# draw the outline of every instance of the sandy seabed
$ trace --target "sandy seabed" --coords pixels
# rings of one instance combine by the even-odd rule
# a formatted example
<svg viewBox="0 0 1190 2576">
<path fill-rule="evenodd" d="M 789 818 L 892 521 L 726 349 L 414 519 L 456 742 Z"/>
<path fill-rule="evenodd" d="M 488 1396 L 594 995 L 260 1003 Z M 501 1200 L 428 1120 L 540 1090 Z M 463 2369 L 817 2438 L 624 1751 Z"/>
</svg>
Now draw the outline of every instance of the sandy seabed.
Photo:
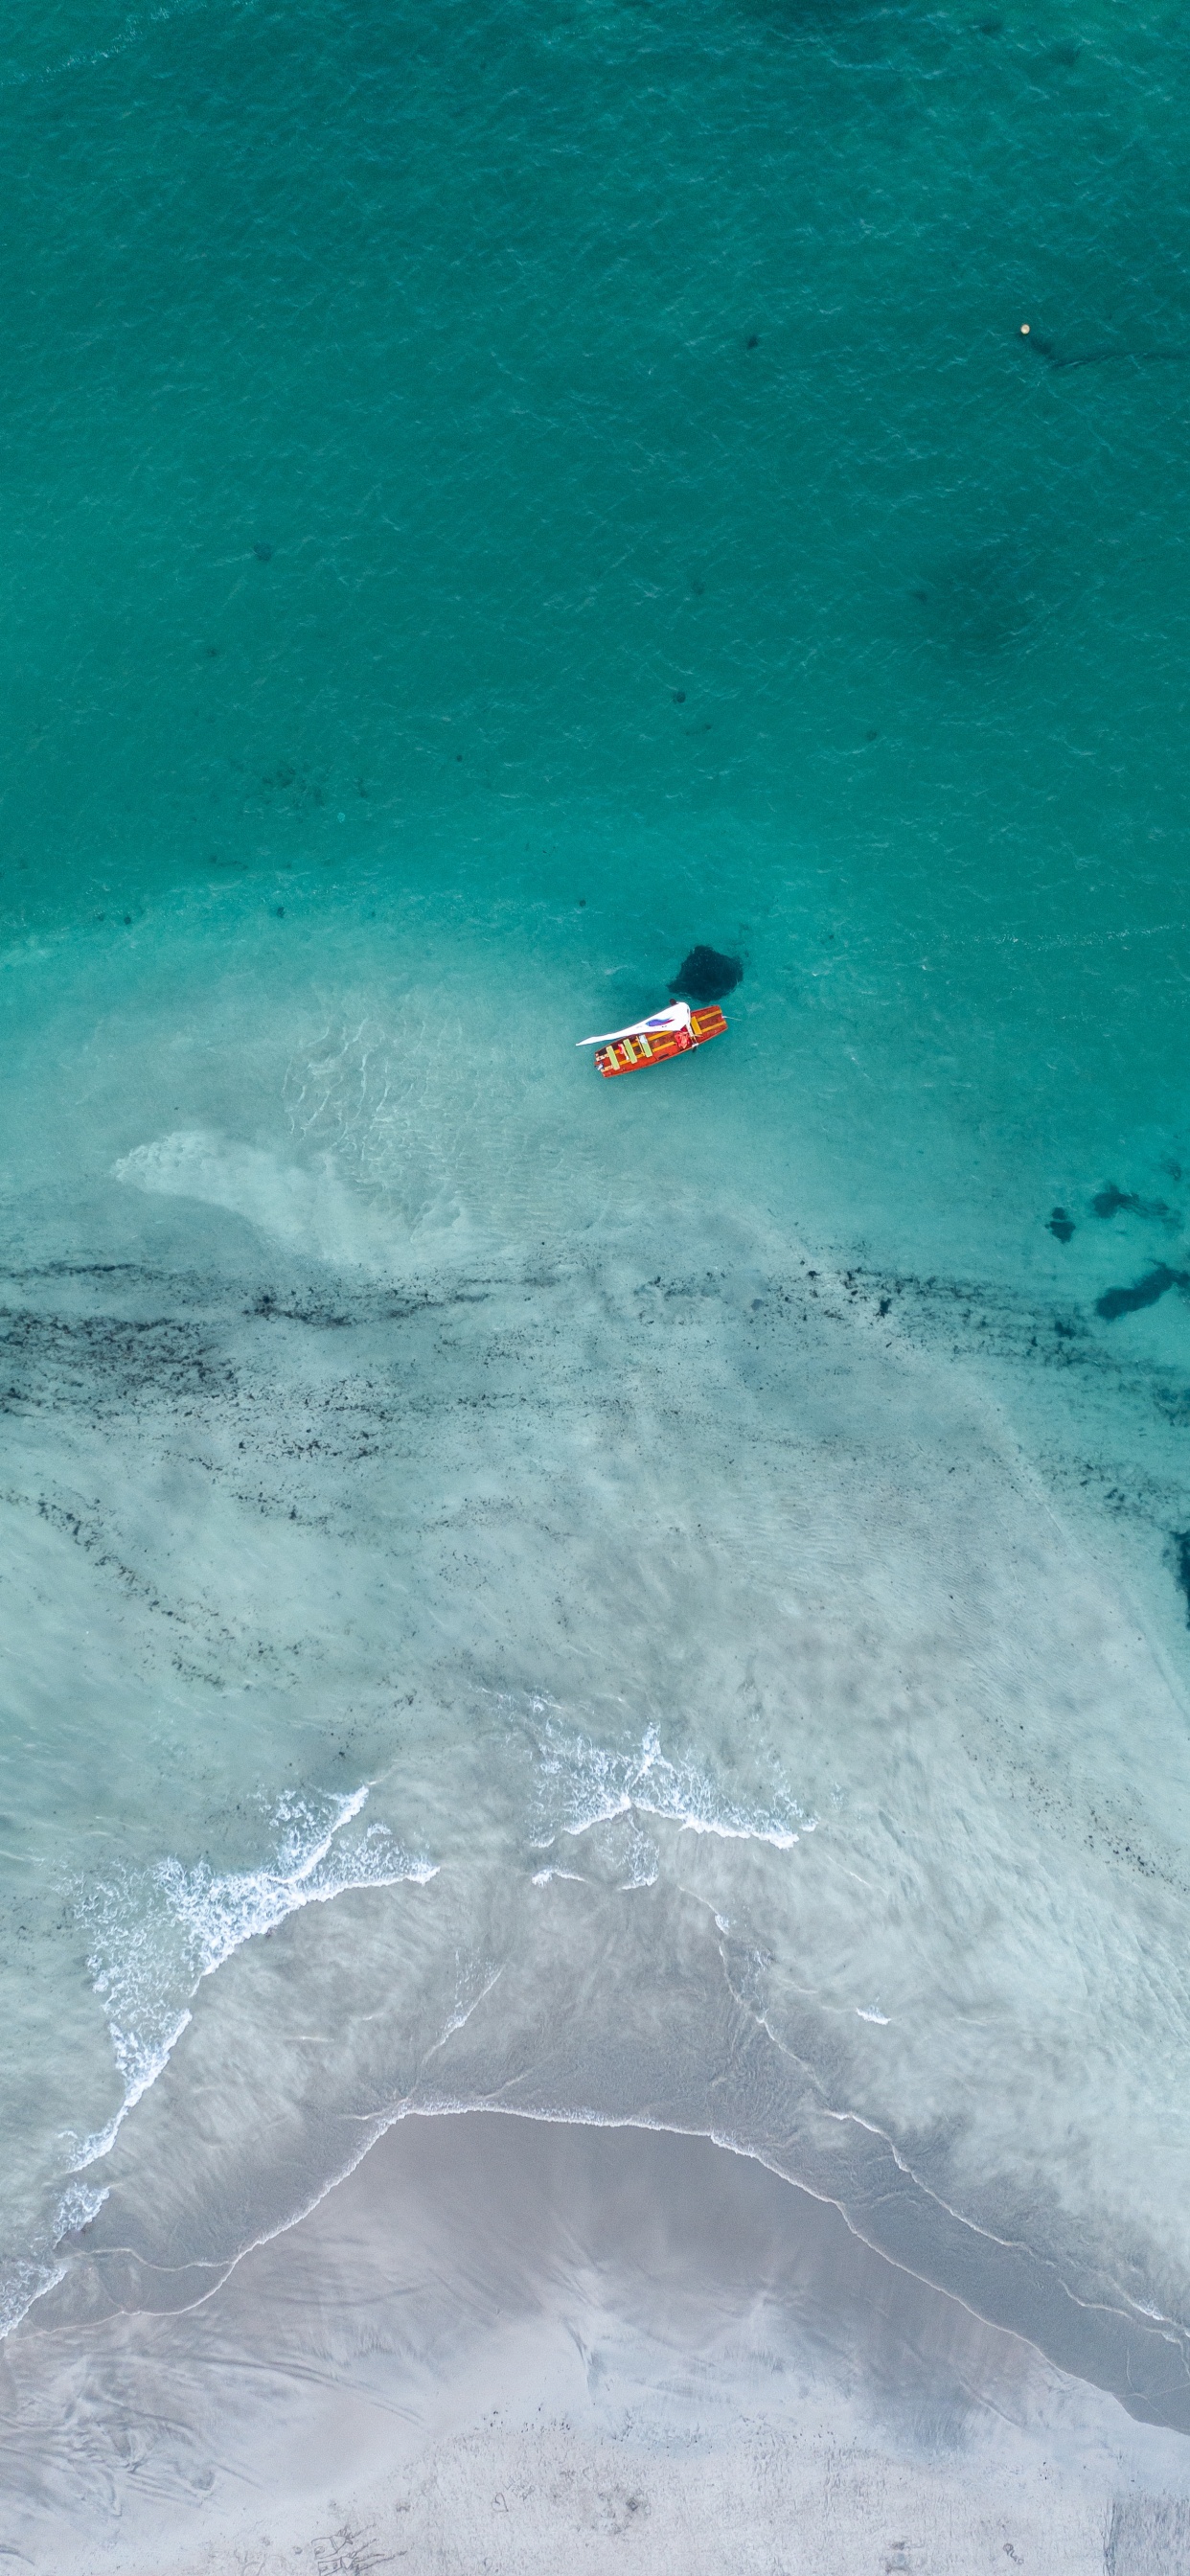
<svg viewBox="0 0 1190 2576">
<path fill-rule="evenodd" d="M 1023 2568 L 1043 2576 L 1163 2576 L 1190 2563 L 1190 2445 L 1146 2423 L 860 2243 L 833 2208 L 711 2141 L 645 2129 L 578 2126 L 479 2112 L 401 2119 L 300 2224 L 252 2250 L 196 2305 L 174 2308 L 165 2274 L 156 2310 L 115 2308 L 96 2257 L 84 2319 L 76 2274 L 66 2314 L 44 2300 L 6 2347 L 0 2373 L 6 2499 L 0 2565 L 75 2576 L 353 2576 L 404 2565 L 455 2576 L 542 2576 L 566 2568 L 673 2576 L 737 2569 L 775 2576 L 958 2576 Z"/>
</svg>

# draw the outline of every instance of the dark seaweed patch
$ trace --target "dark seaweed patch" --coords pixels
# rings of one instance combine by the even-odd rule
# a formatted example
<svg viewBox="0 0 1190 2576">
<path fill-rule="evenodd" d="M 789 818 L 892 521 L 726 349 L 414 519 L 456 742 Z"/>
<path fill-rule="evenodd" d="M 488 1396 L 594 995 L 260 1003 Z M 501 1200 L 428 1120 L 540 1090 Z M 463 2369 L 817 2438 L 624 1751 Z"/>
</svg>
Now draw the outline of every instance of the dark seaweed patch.
<svg viewBox="0 0 1190 2576">
<path fill-rule="evenodd" d="M 225 1395 L 234 1387 L 234 1373 L 227 1358 L 215 1347 L 212 1330 L 169 1314 L 132 1317 L 101 1314 L 67 1316 L 24 1309 L 0 1308 L 0 1352 L 5 1376 L 10 1380 L 4 1408 L 15 1402 L 33 1409 L 58 1408 L 69 1389 L 90 1387 L 96 1400 L 121 1411 L 151 1395 L 182 1404 L 217 1392 Z"/>
<path fill-rule="evenodd" d="M 1147 1219 L 1170 1220 L 1170 1211 L 1165 1201 L 1145 1201 L 1136 1192 L 1124 1192 L 1113 1182 L 1095 1195 L 1091 1203 L 1094 1214 L 1100 1219 L 1109 1220 L 1120 1212 L 1130 1212 Z"/>
<path fill-rule="evenodd" d="M 1171 1532 L 1170 1545 L 1170 1554 L 1176 1581 L 1185 1598 L 1187 1606 L 1186 1615 L 1187 1626 L 1190 1627 L 1190 1531 Z"/>
<path fill-rule="evenodd" d="M 1174 1286 L 1190 1287 L 1190 1273 L 1175 1270 L 1160 1263 L 1133 1286 L 1109 1289 L 1097 1300 L 1095 1312 L 1106 1320 L 1114 1320 L 1123 1314 L 1140 1310 L 1154 1304 Z"/>
<path fill-rule="evenodd" d="M 719 1000 L 736 987 L 742 979 L 744 969 L 740 959 L 723 954 L 704 944 L 699 944 L 692 949 L 682 963 L 669 988 L 672 993 L 699 1005 Z"/>
<path fill-rule="evenodd" d="M 1063 1207 L 1055 1206 L 1047 1223 L 1048 1229 L 1061 1243 L 1066 1244 L 1071 1240 L 1076 1229 L 1074 1224 Z"/>
</svg>

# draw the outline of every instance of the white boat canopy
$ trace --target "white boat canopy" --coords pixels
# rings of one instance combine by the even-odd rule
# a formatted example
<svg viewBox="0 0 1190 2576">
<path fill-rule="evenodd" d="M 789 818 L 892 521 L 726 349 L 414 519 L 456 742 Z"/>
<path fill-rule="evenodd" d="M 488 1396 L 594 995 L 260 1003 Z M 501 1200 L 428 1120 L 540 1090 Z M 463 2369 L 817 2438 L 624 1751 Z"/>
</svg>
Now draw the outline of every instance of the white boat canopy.
<svg viewBox="0 0 1190 2576">
<path fill-rule="evenodd" d="M 580 1046 L 605 1045 L 627 1037 L 691 1028 L 691 1008 L 686 1002 L 676 1002 L 662 1011 L 619 1030 L 600 1036 L 590 1037 L 576 1043 Z"/>
</svg>

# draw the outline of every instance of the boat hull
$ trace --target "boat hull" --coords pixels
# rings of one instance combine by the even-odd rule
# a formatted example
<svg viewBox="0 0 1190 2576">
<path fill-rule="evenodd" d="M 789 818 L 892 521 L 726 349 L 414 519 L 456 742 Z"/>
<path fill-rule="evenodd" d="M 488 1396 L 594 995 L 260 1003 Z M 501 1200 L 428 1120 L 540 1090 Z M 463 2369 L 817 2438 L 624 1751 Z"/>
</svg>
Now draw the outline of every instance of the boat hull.
<svg viewBox="0 0 1190 2576">
<path fill-rule="evenodd" d="M 601 1075 L 608 1078 L 657 1064 L 706 1043 L 726 1031 L 728 1022 L 717 1004 L 692 1012 L 690 1028 L 643 1033 L 621 1039 L 597 1049 L 594 1059 Z"/>
</svg>

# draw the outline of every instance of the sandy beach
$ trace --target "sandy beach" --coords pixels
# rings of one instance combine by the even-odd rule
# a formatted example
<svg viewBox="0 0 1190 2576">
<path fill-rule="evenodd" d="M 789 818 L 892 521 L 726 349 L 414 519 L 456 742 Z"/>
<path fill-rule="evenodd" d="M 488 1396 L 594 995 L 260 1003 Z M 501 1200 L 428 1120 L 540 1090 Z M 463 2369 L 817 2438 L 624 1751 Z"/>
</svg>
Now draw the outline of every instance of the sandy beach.
<svg viewBox="0 0 1190 2576">
<path fill-rule="evenodd" d="M 437 2572 L 640 2569 L 642 2576 L 739 2568 L 781 2576 L 966 2576 L 1014 2567 L 1063 2576 L 1166 2576 L 1190 2532 L 1190 2453 L 1179 2435 L 1148 2426 L 858 2242 L 834 2209 L 712 2142 L 653 2131 L 553 2124 L 484 2112 L 401 2119 L 302 2223 L 249 2253 L 199 2305 L 128 2313 L 108 2305 L 101 2258 L 65 2313 L 46 2299 L 5 2347 L 1 2372 L 6 2507 L 3 2564 L 84 2576 L 357 2576 L 402 2564 Z"/>
</svg>

